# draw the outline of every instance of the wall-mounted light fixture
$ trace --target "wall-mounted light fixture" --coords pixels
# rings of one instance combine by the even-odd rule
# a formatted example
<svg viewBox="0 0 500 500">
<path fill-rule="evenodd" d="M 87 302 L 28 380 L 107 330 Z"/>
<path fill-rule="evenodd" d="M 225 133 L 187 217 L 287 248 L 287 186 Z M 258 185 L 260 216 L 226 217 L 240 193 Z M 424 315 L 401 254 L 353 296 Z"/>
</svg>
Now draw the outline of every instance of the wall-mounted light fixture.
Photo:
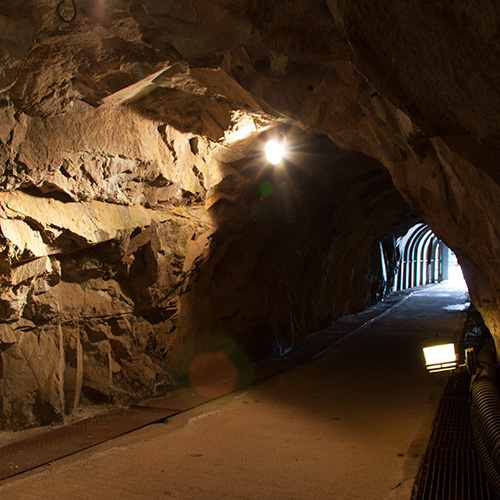
<svg viewBox="0 0 500 500">
<path fill-rule="evenodd" d="M 476 370 L 476 363 L 473 349 L 468 347 L 465 351 L 466 360 L 465 364 L 459 365 L 458 362 L 458 357 L 455 348 L 455 344 L 449 343 L 450 344 L 445 344 L 427 347 L 423 348 L 424 358 L 425 356 L 426 367 L 429 373 L 433 373 L 452 370 L 457 368 L 466 366 L 470 373 L 474 374 Z"/>
<path fill-rule="evenodd" d="M 282 161 L 285 150 L 283 137 L 280 135 L 274 139 L 268 140 L 265 145 L 265 151 L 266 157 L 271 164 L 275 165 L 279 165 Z"/>
</svg>

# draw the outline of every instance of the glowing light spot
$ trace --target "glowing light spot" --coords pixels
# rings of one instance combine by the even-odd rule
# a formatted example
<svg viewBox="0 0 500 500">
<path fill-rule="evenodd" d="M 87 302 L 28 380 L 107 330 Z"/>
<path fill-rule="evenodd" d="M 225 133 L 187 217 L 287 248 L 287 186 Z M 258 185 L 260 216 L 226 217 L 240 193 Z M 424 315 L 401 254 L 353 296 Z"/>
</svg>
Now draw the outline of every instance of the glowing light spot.
<svg viewBox="0 0 500 500">
<path fill-rule="evenodd" d="M 278 165 L 281 161 L 284 153 L 284 148 L 283 144 L 274 140 L 269 140 L 265 146 L 265 153 L 267 158 L 270 163 L 274 165 Z"/>
<path fill-rule="evenodd" d="M 273 192 L 273 183 L 267 180 L 262 182 L 259 186 L 259 190 L 260 194 L 264 197 L 270 197 Z"/>
<path fill-rule="evenodd" d="M 423 349 L 425 358 L 427 364 L 432 364 L 456 361 L 455 346 L 451 342 L 450 344 L 441 345 L 429 347 Z"/>
<path fill-rule="evenodd" d="M 189 381 L 191 385 L 199 394 L 208 399 L 213 399 L 232 392 L 236 386 L 238 371 L 233 362 L 222 353 L 218 352 L 206 352 L 194 358 L 189 368 Z"/>
<path fill-rule="evenodd" d="M 429 372 L 434 372 L 451 370 L 457 367 L 457 358 L 454 343 L 423 348 L 427 368 Z"/>
</svg>

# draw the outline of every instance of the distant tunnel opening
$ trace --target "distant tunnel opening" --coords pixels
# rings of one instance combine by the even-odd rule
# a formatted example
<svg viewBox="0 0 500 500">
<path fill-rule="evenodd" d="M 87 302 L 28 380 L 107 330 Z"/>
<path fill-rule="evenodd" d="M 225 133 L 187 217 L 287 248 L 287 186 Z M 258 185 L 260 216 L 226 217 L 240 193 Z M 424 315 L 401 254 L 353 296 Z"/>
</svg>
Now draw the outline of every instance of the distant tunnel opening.
<svg viewBox="0 0 500 500">
<path fill-rule="evenodd" d="M 408 232 L 397 241 L 400 252 L 400 257 L 394 284 L 394 291 L 441 282 L 447 280 L 458 288 L 467 288 L 460 266 L 454 253 L 440 240 L 434 234 L 427 224 L 419 223 L 408 230 Z"/>
</svg>

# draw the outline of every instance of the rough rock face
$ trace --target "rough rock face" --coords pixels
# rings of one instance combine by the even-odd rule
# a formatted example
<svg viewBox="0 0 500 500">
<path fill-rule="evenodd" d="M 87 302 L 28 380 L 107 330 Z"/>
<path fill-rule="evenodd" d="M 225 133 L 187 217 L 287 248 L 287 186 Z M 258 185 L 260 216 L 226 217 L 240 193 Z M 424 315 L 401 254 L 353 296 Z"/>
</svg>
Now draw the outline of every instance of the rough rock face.
<svg viewBox="0 0 500 500">
<path fill-rule="evenodd" d="M 499 276 L 498 271 L 500 178 L 498 173 L 497 160 L 500 147 L 500 94 L 498 90 L 500 81 L 500 44 L 498 36 L 500 6 L 494 2 L 459 2 L 452 4 L 440 1 L 424 7 L 418 2 L 375 2 L 367 6 L 341 0 L 328 2 L 336 21 L 353 48 L 352 63 L 379 93 L 391 102 L 392 111 L 389 116 L 393 122 L 399 121 L 400 125 L 393 131 L 406 142 L 404 158 L 393 157 L 382 160 L 383 155 L 374 153 L 389 170 L 396 186 L 414 208 L 423 214 L 430 226 L 458 255 L 474 302 L 496 340 L 497 352 L 500 352 Z M 401 110 L 411 121 L 401 120 Z"/>
<path fill-rule="evenodd" d="M 284 167 L 270 169 L 262 157 L 260 143 L 240 141 L 237 151 L 209 147 L 206 139 L 168 132 L 176 139 L 163 142 L 167 127 L 156 126 L 158 157 L 165 156 L 163 164 L 146 168 L 147 155 L 140 150 L 141 159 L 127 160 L 135 137 L 122 134 L 124 155 L 113 157 L 108 136 L 97 134 L 98 122 L 89 130 L 106 146 L 94 141 L 91 155 L 78 148 L 80 167 L 69 170 L 74 176 L 60 175 L 61 169 L 35 170 L 31 161 L 26 161 L 24 184 L 39 174 L 39 185 L 0 193 L 3 280 L 0 298 L 2 362 L 2 416 L 5 427 L 22 427 L 58 421 L 82 404 L 106 402 L 123 403 L 164 393 L 185 377 L 192 360 L 202 351 L 222 350 L 229 358 L 245 361 L 286 352 L 306 334 L 327 325 L 333 318 L 362 309 L 384 295 L 380 246 L 382 240 L 388 262 L 395 252 L 393 236 L 419 217 L 402 200 L 377 162 L 361 154 L 342 151 L 325 138 L 312 138 L 298 129 L 288 129 L 287 138 L 296 148 Z M 59 145 L 65 141 L 69 112 L 52 118 Z M 24 158 L 37 157 L 36 165 L 44 165 L 38 152 L 25 140 Z M 52 166 L 50 159 L 66 149 L 56 148 L 43 159 Z M 87 201 L 74 201 L 85 188 Z M 213 157 L 235 159 L 229 163 L 220 163 Z M 359 231 L 363 231 L 363 248 L 359 247 Z M 104 188 L 112 182 L 116 189 Z"/>
<path fill-rule="evenodd" d="M 361 310 L 382 297 L 391 283 L 384 283 L 381 255 L 391 272 L 397 256 L 394 238 L 422 217 L 459 256 L 474 301 L 496 338 L 500 338 L 498 251 L 499 178 L 494 160 L 499 143 L 498 7 L 492 2 L 447 4 L 442 1 L 423 11 L 419 3 L 292 0 L 284 3 L 255 0 L 140 0 L 135 2 L 80 0 L 63 2 L 58 15 L 54 2 L 35 0 L 0 6 L 0 426 L 20 428 L 61 420 L 81 404 L 101 402 L 124 403 L 165 393 L 188 373 L 190 363 L 201 351 L 219 351 L 235 362 L 284 353 L 306 335 L 342 315 Z M 269 167 L 262 155 L 263 143 L 277 132 L 283 135 L 290 152 L 280 168 Z"/>
</svg>

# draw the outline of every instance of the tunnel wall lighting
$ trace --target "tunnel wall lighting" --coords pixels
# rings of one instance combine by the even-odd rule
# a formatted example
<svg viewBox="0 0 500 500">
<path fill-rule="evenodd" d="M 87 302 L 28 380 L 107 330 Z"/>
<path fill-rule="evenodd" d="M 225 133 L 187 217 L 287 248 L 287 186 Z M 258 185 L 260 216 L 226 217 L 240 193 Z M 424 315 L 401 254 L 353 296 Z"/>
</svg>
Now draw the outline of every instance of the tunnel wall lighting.
<svg viewBox="0 0 500 500">
<path fill-rule="evenodd" d="M 276 165 L 280 164 L 281 160 L 282 160 L 284 151 L 284 147 L 283 143 L 276 140 L 269 140 L 265 145 L 265 153 L 268 160 L 271 164 Z"/>
<path fill-rule="evenodd" d="M 426 368 L 431 373 L 456 369 L 458 365 L 458 360 L 454 343 L 434 346 L 423 348 L 423 351 L 426 363 Z"/>
</svg>

